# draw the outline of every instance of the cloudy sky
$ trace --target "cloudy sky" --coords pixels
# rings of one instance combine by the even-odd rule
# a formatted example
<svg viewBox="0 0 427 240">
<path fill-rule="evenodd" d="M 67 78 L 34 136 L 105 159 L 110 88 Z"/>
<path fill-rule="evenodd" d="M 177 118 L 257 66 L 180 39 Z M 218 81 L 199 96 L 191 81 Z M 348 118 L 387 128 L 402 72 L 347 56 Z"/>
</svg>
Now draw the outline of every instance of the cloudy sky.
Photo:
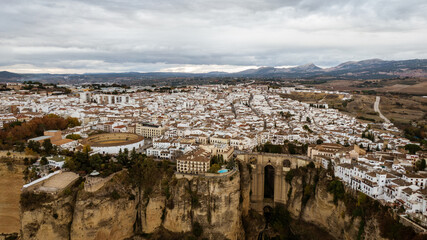
<svg viewBox="0 0 427 240">
<path fill-rule="evenodd" d="M 427 1 L 423 0 L 267 0 L 221 0 L 217 1 L 185 0 L 89 0 L 74 1 L 64 0 L 43 1 L 39 0 L 0 0 L 0 70 L 19 72 L 80 73 L 88 72 L 169 71 L 203 72 L 210 71 L 237 71 L 256 66 L 293 66 L 312 62 L 319 66 L 333 66 L 345 61 L 378 58 L 390 60 L 399 59 L 427 58 Z"/>
</svg>

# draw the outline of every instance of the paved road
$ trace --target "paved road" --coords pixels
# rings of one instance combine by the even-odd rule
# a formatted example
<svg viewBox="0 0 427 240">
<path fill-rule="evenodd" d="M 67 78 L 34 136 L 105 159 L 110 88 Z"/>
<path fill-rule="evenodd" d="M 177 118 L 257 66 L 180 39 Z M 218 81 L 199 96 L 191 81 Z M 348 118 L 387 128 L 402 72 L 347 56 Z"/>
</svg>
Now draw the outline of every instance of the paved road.
<svg viewBox="0 0 427 240">
<path fill-rule="evenodd" d="M 380 112 L 379 107 L 380 97 L 378 96 L 376 96 L 376 100 L 374 104 L 374 108 L 375 112 L 378 112 L 380 117 L 387 123 L 390 123 L 390 120 L 388 119 Z"/>
</svg>

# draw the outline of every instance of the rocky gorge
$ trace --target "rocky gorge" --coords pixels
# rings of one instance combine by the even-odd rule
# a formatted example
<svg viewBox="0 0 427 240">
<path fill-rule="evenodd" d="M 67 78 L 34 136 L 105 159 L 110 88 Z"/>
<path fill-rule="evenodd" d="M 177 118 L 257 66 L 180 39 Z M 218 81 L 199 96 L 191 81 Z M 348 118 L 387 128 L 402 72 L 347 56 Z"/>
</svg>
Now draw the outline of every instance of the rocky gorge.
<svg viewBox="0 0 427 240">
<path fill-rule="evenodd" d="M 361 200 L 347 192 L 343 195 L 334 186 L 334 182 L 325 169 L 303 168 L 293 170 L 285 187 L 288 194 L 286 203 L 270 209 L 264 214 L 251 210 L 250 199 L 250 165 L 240 164 L 239 168 L 224 176 L 185 176 L 178 174 L 157 173 L 162 176 L 150 186 L 144 188 L 132 186 L 127 169 L 118 173 L 100 189 L 94 192 L 86 192 L 83 187 L 84 181 L 78 181 L 74 186 L 57 196 L 29 193 L 23 193 L 23 199 L 38 199 L 30 202 L 21 201 L 21 239 L 205 239 L 409 239 L 422 238 L 408 228 L 398 225 L 393 214 L 387 210 L 375 210 L 368 214 L 362 212 L 376 204 L 369 200 Z M 392 235 L 386 234 L 384 224 L 397 224 L 394 229 L 401 229 Z M 385 223 L 381 220 L 385 214 L 390 221 Z"/>
</svg>

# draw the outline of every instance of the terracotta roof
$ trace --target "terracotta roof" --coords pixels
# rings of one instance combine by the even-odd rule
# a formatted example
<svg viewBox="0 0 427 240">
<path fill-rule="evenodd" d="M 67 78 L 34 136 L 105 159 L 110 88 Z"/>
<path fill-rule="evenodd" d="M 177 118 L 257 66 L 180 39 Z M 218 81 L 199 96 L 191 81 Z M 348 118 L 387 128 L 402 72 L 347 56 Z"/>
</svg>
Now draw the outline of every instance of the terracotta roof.
<svg viewBox="0 0 427 240">
<path fill-rule="evenodd" d="M 186 161 L 203 162 L 209 162 L 210 160 L 210 153 L 207 151 L 201 148 L 199 148 L 184 155 L 178 158 L 177 160 L 182 161 Z"/>
</svg>

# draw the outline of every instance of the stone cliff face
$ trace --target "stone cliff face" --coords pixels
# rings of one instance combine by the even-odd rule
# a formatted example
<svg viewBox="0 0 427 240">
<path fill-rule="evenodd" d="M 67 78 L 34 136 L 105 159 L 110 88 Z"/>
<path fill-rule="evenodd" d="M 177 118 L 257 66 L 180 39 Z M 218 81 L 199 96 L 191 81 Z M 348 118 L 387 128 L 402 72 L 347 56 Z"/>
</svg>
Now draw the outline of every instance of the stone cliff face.
<svg viewBox="0 0 427 240">
<path fill-rule="evenodd" d="M 361 221 L 361 217 L 353 217 L 348 214 L 348 210 L 343 202 L 339 201 L 335 205 L 333 199 L 333 195 L 327 191 L 328 182 L 326 174 L 326 171 L 320 171 L 316 169 L 308 169 L 308 172 L 301 172 L 294 177 L 290 183 L 286 183 L 285 187 L 290 193 L 286 203 L 287 209 L 294 219 L 300 220 L 314 225 L 324 230 L 336 239 L 345 239 L 349 240 L 356 239 L 359 233 Z M 378 228 L 377 220 L 374 218 L 365 223 L 364 230 L 361 234 L 362 239 L 383 239 Z M 314 193 L 306 189 L 311 189 L 315 188 Z M 305 197 L 309 199 L 304 203 L 303 197 Z"/>
<path fill-rule="evenodd" d="M 284 190 L 288 193 L 285 200 L 285 207 L 289 212 L 292 218 L 294 219 L 293 224 L 309 224 L 303 227 L 310 230 L 316 228 L 320 229 L 318 234 L 322 234 L 322 231 L 330 235 L 329 237 L 322 236 L 323 240 L 330 238 L 351 240 L 356 239 L 360 235 L 361 239 L 384 239 L 380 235 L 377 219 L 374 218 L 367 221 L 364 226 L 364 230 L 359 234 L 361 219 L 360 217 L 352 217 L 345 205 L 342 201 L 338 201 L 335 205 L 333 195 L 327 191 L 328 182 L 328 178 L 325 170 L 321 170 L 305 168 L 301 170 L 294 170 L 294 176 L 290 182 L 286 182 L 283 186 Z M 243 211 L 247 239 L 257 239 L 259 233 L 263 228 L 264 221 L 256 214 Z M 241 179 L 250 179 L 250 167 L 243 165 L 241 168 Z M 241 183 L 243 203 L 249 201 L 251 195 L 245 194 L 245 189 L 248 189 L 247 183 Z M 258 222 L 254 225 L 250 222 Z"/>
<path fill-rule="evenodd" d="M 21 234 L 23 239 L 126 239 L 142 233 L 151 234 L 164 230 L 179 234 L 192 231 L 193 224 L 197 222 L 203 230 L 202 237 L 209 239 L 241 239 L 245 237 L 241 223 L 240 190 L 240 177 L 238 172 L 225 177 L 195 177 L 191 179 L 182 178 L 173 180 L 169 187 L 169 194 L 165 195 L 160 183 L 154 187 L 152 192 L 147 196 L 123 183 L 120 175 L 116 176 L 102 188 L 92 194 L 81 189 L 74 195 L 66 197 L 59 197 L 53 201 L 46 202 L 34 209 L 23 209 L 21 216 Z"/>
<path fill-rule="evenodd" d="M 173 208 L 166 208 L 163 226 L 166 229 L 173 232 L 183 232 L 191 230 L 191 223 L 198 222 L 203 228 L 203 237 L 210 239 L 238 239 L 244 237 L 241 225 L 240 192 L 240 177 L 238 172 L 230 176 L 217 178 L 218 177 L 211 178 L 207 177 L 201 178 L 195 178 L 191 180 L 183 179 L 178 180 L 178 182 L 172 193 L 171 199 L 173 203 Z"/>
<path fill-rule="evenodd" d="M 196 177 L 184 178 L 180 176 L 174 177 L 165 185 L 159 182 L 149 194 L 131 187 L 123 180 L 126 172 L 117 175 L 96 192 L 85 192 L 82 187 L 76 187 L 74 193 L 67 196 L 59 196 L 55 200 L 42 203 L 35 207 L 23 207 L 21 215 L 21 239 L 131 239 L 136 236 L 160 236 L 155 239 L 163 239 L 192 232 L 196 223 L 202 230 L 200 238 L 215 239 L 256 239 L 265 226 L 264 218 L 250 209 L 250 170 L 247 165 L 242 164 L 239 171 L 224 177 Z M 332 236 L 324 239 L 355 239 L 359 236 L 365 239 L 381 239 L 377 219 L 366 220 L 364 230 L 360 231 L 361 217 L 351 217 L 344 203 L 340 201 L 334 205 L 333 196 L 327 191 L 328 181 L 325 172 L 314 169 L 298 172 L 284 187 L 288 193 L 285 206 L 296 223 L 307 223 L 313 228 L 319 228 Z M 162 235 L 163 231 L 173 235 Z"/>
<path fill-rule="evenodd" d="M 325 230 L 337 239 L 354 239 L 354 236 L 357 236 L 358 228 L 358 219 L 351 219 L 346 213 L 346 208 L 342 202 L 338 202 L 338 206 L 333 203 L 333 197 L 326 189 L 326 176 L 318 176 L 319 182 L 315 183 L 316 170 L 310 170 L 302 174 L 298 174 L 292 179 L 291 183 L 286 183 L 285 187 L 289 194 L 286 204 L 288 210 L 294 219 L 298 219 L 316 225 Z M 307 192 L 307 186 L 311 187 L 315 186 L 315 192 Z M 304 205 L 303 200 L 304 194 L 306 195 L 310 194 L 310 196 Z"/>
<path fill-rule="evenodd" d="M 21 233 L 22 239 L 69 239 L 69 225 L 73 217 L 73 196 L 68 197 L 64 197 L 52 202 L 46 203 L 41 207 L 28 209 L 23 209 L 21 216 Z"/>
<path fill-rule="evenodd" d="M 122 193 L 123 195 L 119 197 L 111 196 L 111 191 L 108 187 L 93 194 L 86 194 L 82 192 L 79 193 L 76 201 L 71 224 L 70 239 L 95 239 L 99 240 L 104 239 L 123 239 L 133 236 L 133 224 L 135 221 L 136 211 L 135 213 L 136 202 L 129 199 L 128 194 Z"/>
</svg>

